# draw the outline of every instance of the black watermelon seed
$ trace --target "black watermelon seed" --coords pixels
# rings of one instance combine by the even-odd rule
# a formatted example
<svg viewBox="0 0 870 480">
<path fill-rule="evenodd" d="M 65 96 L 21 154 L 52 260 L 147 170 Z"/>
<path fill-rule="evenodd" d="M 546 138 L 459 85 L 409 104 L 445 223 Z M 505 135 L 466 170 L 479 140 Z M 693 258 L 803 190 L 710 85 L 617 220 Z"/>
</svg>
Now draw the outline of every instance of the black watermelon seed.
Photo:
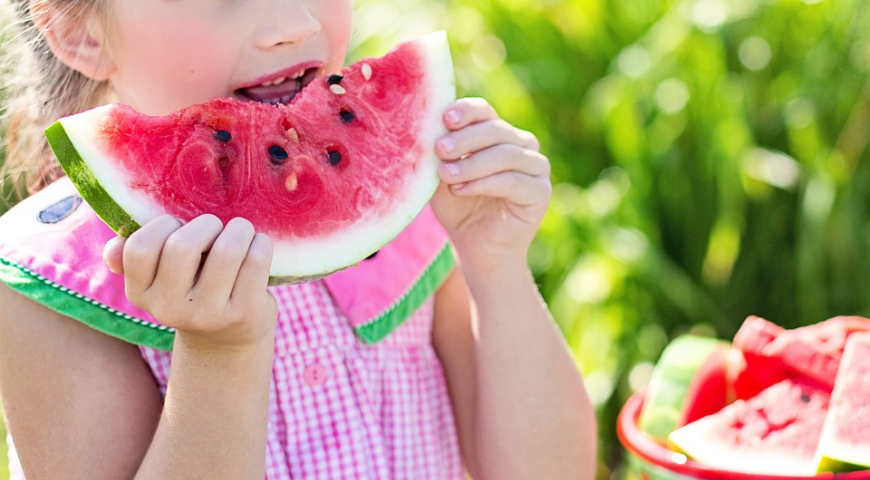
<svg viewBox="0 0 870 480">
<path fill-rule="evenodd" d="M 380 251 L 376 251 L 370 255 L 367 258 L 366 256 L 366 260 L 369 260 L 374 259 L 379 252 Z"/>
<path fill-rule="evenodd" d="M 806 394 L 802 394 L 800 398 L 803 403 L 808 403 L 811 401 L 811 397 L 810 396 Z"/>
<path fill-rule="evenodd" d="M 271 162 L 276 165 L 282 165 L 288 157 L 288 153 L 281 146 L 277 145 L 273 145 L 269 147 L 269 153 L 271 158 Z"/>
<path fill-rule="evenodd" d="M 353 112 L 344 109 L 340 111 L 340 116 L 343 122 L 347 124 L 348 124 L 352 123 L 355 119 L 356 118 Z"/>
<path fill-rule="evenodd" d="M 340 164 L 342 160 L 342 156 L 340 152 L 336 150 L 331 150 L 327 152 L 328 154 L 328 161 L 331 166 L 336 166 Z"/>
<path fill-rule="evenodd" d="M 343 78 L 343 76 L 338 74 L 331 74 L 327 79 L 327 83 L 330 85 L 335 85 L 340 83 Z"/>
<path fill-rule="evenodd" d="M 214 135 L 214 138 L 221 142 L 225 143 L 230 141 L 232 139 L 232 135 L 228 131 L 222 130 L 217 130 Z"/>
</svg>

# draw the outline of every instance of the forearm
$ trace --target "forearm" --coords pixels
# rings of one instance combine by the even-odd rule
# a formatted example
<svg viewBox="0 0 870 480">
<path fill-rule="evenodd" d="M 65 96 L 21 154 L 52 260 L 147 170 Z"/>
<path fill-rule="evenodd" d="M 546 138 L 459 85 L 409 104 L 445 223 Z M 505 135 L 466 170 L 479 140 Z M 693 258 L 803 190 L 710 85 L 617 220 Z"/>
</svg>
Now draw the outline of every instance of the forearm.
<svg viewBox="0 0 870 480">
<path fill-rule="evenodd" d="M 169 381 L 163 412 L 154 438 L 137 476 L 136 480 L 157 479 L 227 479 L 240 480 L 265 478 L 265 449 L 269 392 L 273 356 L 271 344 L 265 344 L 256 351 L 235 352 L 231 354 L 205 351 L 198 346 L 194 347 L 179 334 L 175 342 Z"/>
<path fill-rule="evenodd" d="M 596 434 L 595 417 L 582 380 L 563 339 L 538 292 L 530 273 L 525 265 L 515 265 L 496 275 L 480 275 L 468 271 L 464 272 L 474 301 L 473 310 L 477 327 L 476 355 L 478 387 L 475 419 L 476 447 L 484 479 L 593 479 L 596 463 Z"/>
</svg>

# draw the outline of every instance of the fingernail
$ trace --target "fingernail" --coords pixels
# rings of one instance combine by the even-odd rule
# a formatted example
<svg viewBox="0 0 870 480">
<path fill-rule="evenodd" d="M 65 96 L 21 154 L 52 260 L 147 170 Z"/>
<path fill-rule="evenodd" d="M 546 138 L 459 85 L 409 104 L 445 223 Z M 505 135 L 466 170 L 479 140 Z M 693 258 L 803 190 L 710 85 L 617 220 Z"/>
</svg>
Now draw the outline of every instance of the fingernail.
<svg viewBox="0 0 870 480">
<path fill-rule="evenodd" d="M 455 142 L 452 138 L 448 137 L 443 137 L 439 142 L 442 148 L 445 152 L 450 153 L 454 150 L 456 146 Z"/>
<path fill-rule="evenodd" d="M 459 111 L 454 109 L 451 109 L 446 112 L 446 117 L 450 122 L 454 124 L 458 124 L 461 120 L 461 115 Z"/>
<path fill-rule="evenodd" d="M 454 163 L 450 162 L 452 163 L 444 163 L 446 171 L 447 169 L 448 174 L 452 176 L 456 176 L 460 173 L 460 169 L 458 165 Z"/>
<path fill-rule="evenodd" d="M 103 261 L 110 270 L 114 273 L 118 273 L 115 268 L 113 268 L 114 265 L 110 264 L 108 260 L 110 255 L 112 251 L 118 247 L 122 240 L 120 237 L 114 237 L 105 244 L 103 252 Z"/>
</svg>

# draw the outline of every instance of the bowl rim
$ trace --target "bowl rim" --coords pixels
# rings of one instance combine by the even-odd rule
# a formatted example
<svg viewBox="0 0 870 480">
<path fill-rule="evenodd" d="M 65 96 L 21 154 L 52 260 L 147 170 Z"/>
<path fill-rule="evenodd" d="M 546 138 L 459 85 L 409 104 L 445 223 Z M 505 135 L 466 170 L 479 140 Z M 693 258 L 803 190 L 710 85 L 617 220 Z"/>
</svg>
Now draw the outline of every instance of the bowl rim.
<svg viewBox="0 0 870 480">
<path fill-rule="evenodd" d="M 812 476 L 792 476 L 764 475 L 727 471 L 707 466 L 687 458 L 683 462 L 684 456 L 668 449 L 651 438 L 637 428 L 637 422 L 644 397 L 645 389 L 641 389 L 631 396 L 620 411 L 617 420 L 617 435 L 621 444 L 626 450 L 647 462 L 678 474 L 695 476 L 700 479 L 709 480 L 864 480 L 870 480 L 870 470 L 842 473 L 823 473 Z"/>
</svg>

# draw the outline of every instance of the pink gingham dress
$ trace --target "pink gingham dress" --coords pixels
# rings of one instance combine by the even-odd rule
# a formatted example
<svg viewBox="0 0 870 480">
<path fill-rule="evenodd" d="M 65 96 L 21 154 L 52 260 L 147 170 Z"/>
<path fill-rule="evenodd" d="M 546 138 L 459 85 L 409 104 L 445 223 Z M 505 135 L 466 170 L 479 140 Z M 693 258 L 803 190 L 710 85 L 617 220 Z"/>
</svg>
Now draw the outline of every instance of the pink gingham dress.
<svg viewBox="0 0 870 480">
<path fill-rule="evenodd" d="M 269 287 L 279 304 L 274 363 L 270 390 L 265 479 L 270 480 L 464 480 L 455 424 L 442 367 L 431 344 L 433 309 L 431 294 L 397 323 L 366 341 L 360 333 L 358 314 L 378 310 L 359 296 L 381 280 L 362 282 L 354 272 L 304 284 Z M 113 281 L 102 270 L 101 262 L 85 259 L 90 253 L 41 257 L 33 241 L 13 242 L 0 238 L 0 279 L 9 283 L 10 275 L 33 276 L 35 284 L 48 285 L 76 298 L 87 290 L 85 300 L 114 315 L 127 316 L 148 326 L 145 333 L 171 334 L 171 330 L 161 326 L 123 301 L 115 288 L 104 288 Z M 140 344 L 140 351 L 165 396 L 172 352 Z M 40 193 L 13 209 L 43 212 L 45 206 L 68 200 L 69 188 L 51 187 L 46 194 Z M 155 343 L 140 331 L 128 334 L 71 309 L 70 315 L 114 335 L 139 343 Z M 70 218 L 82 215 L 88 218 L 67 227 L 82 237 L 95 228 L 84 228 L 95 221 L 86 204 Z M 11 436 L 8 437 L 11 479 L 24 479 Z M 51 237 L 55 224 L 37 226 L 39 237 L 52 244 L 60 243 Z M 58 266 L 69 261 L 85 262 L 67 270 Z M 34 250 L 22 255 L 22 243 Z M 391 255 L 387 247 L 377 257 Z M 71 279 L 74 271 L 86 272 Z M 354 290 L 340 293 L 338 288 Z M 393 299 L 393 305 L 405 297 Z"/>
</svg>

